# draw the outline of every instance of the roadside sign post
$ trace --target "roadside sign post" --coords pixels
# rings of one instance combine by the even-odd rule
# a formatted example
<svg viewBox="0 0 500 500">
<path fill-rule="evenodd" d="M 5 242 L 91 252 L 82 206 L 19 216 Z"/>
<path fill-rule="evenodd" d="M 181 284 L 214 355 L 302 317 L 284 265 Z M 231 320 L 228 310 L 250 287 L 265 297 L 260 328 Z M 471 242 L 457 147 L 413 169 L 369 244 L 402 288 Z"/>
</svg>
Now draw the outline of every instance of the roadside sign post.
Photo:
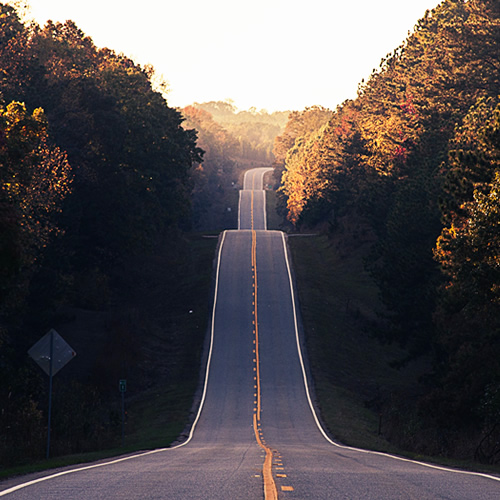
<svg viewBox="0 0 500 500">
<path fill-rule="evenodd" d="M 51 426 L 52 400 L 53 364 L 54 341 L 54 337 L 53 330 L 48 333 L 50 333 L 49 364 L 49 396 L 48 419 L 47 442 L 46 458 L 48 459 L 50 454 L 50 448 Z"/>
<path fill-rule="evenodd" d="M 119 390 L 121 394 L 121 402 L 122 424 L 122 447 L 124 446 L 125 428 L 124 429 L 125 421 L 125 393 L 127 389 L 127 383 L 125 379 L 121 379 L 119 382 Z"/>
<path fill-rule="evenodd" d="M 52 405 L 52 394 L 53 376 L 72 359 L 76 356 L 76 353 L 54 329 L 52 329 L 28 350 L 28 354 L 45 372 L 49 377 L 49 394 L 48 417 L 47 445 L 46 456 L 47 460 L 50 455 L 51 425 Z"/>
</svg>

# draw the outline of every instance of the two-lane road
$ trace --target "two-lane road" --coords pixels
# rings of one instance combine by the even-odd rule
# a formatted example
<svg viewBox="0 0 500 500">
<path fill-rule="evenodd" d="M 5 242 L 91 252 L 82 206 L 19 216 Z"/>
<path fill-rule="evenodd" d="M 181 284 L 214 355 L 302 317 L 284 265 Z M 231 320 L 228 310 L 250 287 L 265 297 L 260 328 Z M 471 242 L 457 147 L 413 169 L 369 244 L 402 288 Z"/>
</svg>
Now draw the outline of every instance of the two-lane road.
<svg viewBox="0 0 500 500">
<path fill-rule="evenodd" d="M 177 447 L 66 470 L 55 476 L 42 475 L 11 479 L 0 485 L 0 494 L 15 499 L 250 499 L 392 499 L 500 499 L 500 481 L 498 477 L 442 469 L 391 456 L 342 446 L 329 440 L 320 427 L 311 404 L 305 380 L 285 234 L 277 231 L 266 231 L 262 185 L 263 170 L 259 169 L 246 175 L 240 202 L 240 231 L 225 231 L 221 236 L 217 259 L 216 288 L 210 334 L 211 343 L 201 409 L 188 441 Z"/>
<path fill-rule="evenodd" d="M 243 188 L 240 192 L 238 215 L 238 229 L 243 230 L 247 229 L 260 230 L 267 230 L 266 209 L 266 201 L 265 192 L 263 189 L 263 180 L 265 173 L 273 170 L 270 168 L 261 167 L 247 171 L 244 176 Z"/>
</svg>

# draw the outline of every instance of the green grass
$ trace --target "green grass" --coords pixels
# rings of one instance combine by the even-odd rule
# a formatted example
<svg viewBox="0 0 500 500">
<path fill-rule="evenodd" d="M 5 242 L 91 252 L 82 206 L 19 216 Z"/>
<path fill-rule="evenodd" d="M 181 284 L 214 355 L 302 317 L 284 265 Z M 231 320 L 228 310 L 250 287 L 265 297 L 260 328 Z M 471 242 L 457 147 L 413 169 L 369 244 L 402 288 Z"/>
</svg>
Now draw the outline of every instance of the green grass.
<svg viewBox="0 0 500 500">
<path fill-rule="evenodd" d="M 129 426 L 126 438 L 126 444 L 137 449 L 165 447 L 178 438 L 188 423 L 194 395 L 199 383 L 200 364 L 205 337 L 209 321 L 213 266 L 217 241 L 217 237 L 208 237 L 204 234 L 192 234 L 187 236 L 187 246 L 181 259 L 179 272 L 166 281 L 166 290 L 161 286 L 146 301 L 156 309 L 165 308 L 164 303 L 170 303 L 172 310 L 163 319 L 159 315 L 158 323 L 150 328 L 150 338 L 146 339 L 147 349 L 150 353 L 150 367 L 153 377 L 140 393 L 130 399 L 128 406 Z"/>
<path fill-rule="evenodd" d="M 418 378 L 429 369 L 428 359 L 421 359 L 401 369 L 393 368 L 390 362 L 404 358 L 405 352 L 396 345 L 383 344 L 372 334 L 378 319 L 376 312 L 381 310 L 377 288 L 364 268 L 363 260 L 367 252 L 366 244 L 344 251 L 335 238 L 329 239 L 324 235 L 311 237 L 290 237 L 289 241 L 296 278 L 309 358 L 322 419 L 332 435 L 341 442 L 354 446 L 386 451 L 401 451 L 383 437 L 389 430 L 391 400 L 411 397 L 419 390 Z"/>
<path fill-rule="evenodd" d="M 266 208 L 267 226 L 268 230 L 282 230 L 282 218 L 279 216 L 274 208 L 276 205 L 276 200 L 277 196 L 275 191 L 266 191 Z"/>
<path fill-rule="evenodd" d="M 267 229 L 270 230 L 289 231 L 291 228 L 291 224 L 283 219 L 276 211 L 276 206 L 278 198 L 276 191 L 266 190 L 266 205 Z"/>
<path fill-rule="evenodd" d="M 345 251 L 337 239 L 330 240 L 325 236 L 296 236 L 290 233 L 289 242 L 298 289 L 300 308 L 306 337 L 307 351 L 322 419 L 332 435 L 345 444 L 378 450 L 395 451 L 394 447 L 379 435 L 380 416 L 376 409 L 369 409 L 370 405 L 376 406 L 376 398 L 400 389 L 407 383 L 414 384 L 418 371 L 414 366 L 403 374 L 389 367 L 389 362 L 402 354 L 398 349 L 381 345 L 368 331 L 371 323 L 377 319 L 375 311 L 380 309 L 377 288 L 365 270 L 363 261 L 367 248 L 365 244 Z M 283 229 L 285 224 L 275 209 L 277 198 L 275 192 L 267 191 L 268 229 Z"/>
</svg>

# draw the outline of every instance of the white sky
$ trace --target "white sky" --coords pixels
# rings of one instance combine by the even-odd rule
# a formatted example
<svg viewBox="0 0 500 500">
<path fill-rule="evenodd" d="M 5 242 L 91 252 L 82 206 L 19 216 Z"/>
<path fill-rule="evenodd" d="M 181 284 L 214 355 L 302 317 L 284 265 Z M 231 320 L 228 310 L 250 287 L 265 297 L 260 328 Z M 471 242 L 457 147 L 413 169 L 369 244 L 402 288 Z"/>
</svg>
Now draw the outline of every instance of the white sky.
<svg viewBox="0 0 500 500">
<path fill-rule="evenodd" d="M 251 0 L 65 0 L 29 0 L 35 20 L 42 25 L 49 19 L 63 22 L 70 18 L 100 47 L 106 47 L 125 54 L 141 64 L 151 63 L 169 81 L 170 91 L 167 97 L 170 106 L 183 106 L 196 102 L 231 99 L 241 109 L 294 110 L 317 104 L 333 109 L 346 99 L 355 97 L 358 83 L 380 65 L 381 58 L 398 47 L 425 12 L 440 4 L 438 0 Z"/>
</svg>

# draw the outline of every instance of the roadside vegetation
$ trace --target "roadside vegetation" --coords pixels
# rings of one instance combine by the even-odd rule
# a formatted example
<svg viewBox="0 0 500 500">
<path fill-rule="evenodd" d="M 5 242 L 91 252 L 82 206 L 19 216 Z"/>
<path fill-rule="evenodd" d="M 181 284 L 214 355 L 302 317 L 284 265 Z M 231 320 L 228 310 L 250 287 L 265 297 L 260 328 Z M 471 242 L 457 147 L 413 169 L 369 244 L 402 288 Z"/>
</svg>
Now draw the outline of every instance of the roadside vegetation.
<svg viewBox="0 0 500 500">
<path fill-rule="evenodd" d="M 46 468 L 57 462 L 44 460 L 47 435 L 48 378 L 27 354 L 28 349 L 52 327 L 68 342 L 78 355 L 54 377 L 51 447 L 51 457 L 75 457 L 66 460 L 82 461 L 85 453 L 114 453 L 167 445 L 180 436 L 188 421 L 198 383 L 203 344 L 208 323 L 213 261 L 217 239 L 204 237 L 227 227 L 236 227 L 239 169 L 225 153 L 224 133 L 210 138 L 206 127 L 168 105 L 163 94 L 164 86 L 152 67 L 143 67 L 109 49 L 97 47 L 72 21 L 39 26 L 22 21 L 14 7 L 0 2 L 0 381 L 0 469 L 8 475 L 17 464 Z M 122 447 L 121 428 L 121 401 L 117 382 L 127 379 L 125 439 Z"/>
<path fill-rule="evenodd" d="M 270 113 L 263 109 L 250 108 L 249 110 L 238 110 L 230 100 L 224 101 L 214 101 L 199 103 L 193 103 L 192 107 L 198 110 L 210 114 L 217 123 L 224 128 L 233 139 L 233 157 L 236 162 L 244 165 L 246 169 L 271 164 L 274 159 L 274 139 L 282 133 L 289 117 L 290 111 L 279 111 Z"/>
<path fill-rule="evenodd" d="M 292 115 L 282 135 L 275 142 L 275 169 L 279 190 L 278 209 L 298 231 L 322 234 L 317 240 L 291 239 L 298 269 L 307 258 L 307 267 L 323 266 L 316 279 L 302 274 L 305 323 L 315 318 L 312 348 L 321 404 L 331 407 L 341 379 L 343 391 L 372 409 L 370 428 L 378 427 L 376 414 L 381 415 L 380 435 L 398 448 L 427 455 L 474 460 L 488 465 L 500 462 L 500 317 L 499 272 L 500 236 L 499 229 L 500 123 L 500 67 L 498 63 L 500 18 L 499 2 L 488 0 L 446 0 L 419 21 L 404 43 L 385 58 L 367 81 L 360 84 L 357 99 L 346 101 L 330 114 L 317 106 Z M 390 363 L 381 380 L 381 372 L 368 384 L 368 370 L 374 358 Z M 306 297 L 317 288 L 327 292 L 311 300 Z M 362 358 L 351 357 L 350 348 L 362 349 Z M 356 388 L 357 375 L 365 377 L 366 383 Z M 341 432 L 341 426 L 331 425 L 332 433 Z M 348 380 L 336 367 L 344 365 Z M 366 282 L 368 288 L 350 290 Z"/>
<path fill-rule="evenodd" d="M 420 423 L 412 419 L 415 399 L 423 392 L 421 381 L 432 368 L 432 356 L 422 356 L 400 368 L 397 363 L 406 353 L 405 349 L 395 344 L 381 343 L 374 332 L 381 306 L 376 285 L 364 268 L 364 258 L 367 248 L 362 248 L 346 253 L 335 247 L 338 242 L 333 242 L 325 235 L 298 236 L 291 233 L 288 239 L 298 291 L 301 315 L 305 333 L 307 355 L 314 386 L 315 403 L 322 423 L 331 437 L 341 444 L 390 453 L 449 466 L 481 471 L 498 472 L 498 466 L 477 462 L 471 455 L 458 458 L 446 454 L 426 453 L 428 435 L 422 433 Z M 462 438 L 467 443 L 468 436 Z"/>
<path fill-rule="evenodd" d="M 193 234 L 185 237 L 176 249 L 168 249 L 167 241 L 150 253 L 124 263 L 113 270 L 113 305 L 97 311 L 68 305 L 59 310 L 59 316 L 53 316 L 53 325 L 78 355 L 54 377 L 51 452 L 51 460 L 45 460 L 48 377 L 26 356 L 20 368 L 27 380 L 19 380 L 17 384 L 31 384 L 31 395 L 38 420 L 27 414 L 15 423 L 4 418 L 17 431 L 6 444 L 0 476 L 16 474 L 15 464 L 26 464 L 16 472 L 41 469 L 139 450 L 168 446 L 177 439 L 182 439 L 183 432 L 193 417 L 192 412 L 194 396 L 199 384 L 199 371 L 210 309 L 213 261 L 218 238 L 207 238 L 200 234 Z M 125 395 L 125 437 L 123 443 L 121 432 L 121 395 L 117 386 L 120 379 L 127 379 L 127 391 Z M 16 433 L 27 425 L 32 432 L 28 437 Z M 8 435 L 4 430 L 2 434 L 4 441 Z"/>
</svg>

